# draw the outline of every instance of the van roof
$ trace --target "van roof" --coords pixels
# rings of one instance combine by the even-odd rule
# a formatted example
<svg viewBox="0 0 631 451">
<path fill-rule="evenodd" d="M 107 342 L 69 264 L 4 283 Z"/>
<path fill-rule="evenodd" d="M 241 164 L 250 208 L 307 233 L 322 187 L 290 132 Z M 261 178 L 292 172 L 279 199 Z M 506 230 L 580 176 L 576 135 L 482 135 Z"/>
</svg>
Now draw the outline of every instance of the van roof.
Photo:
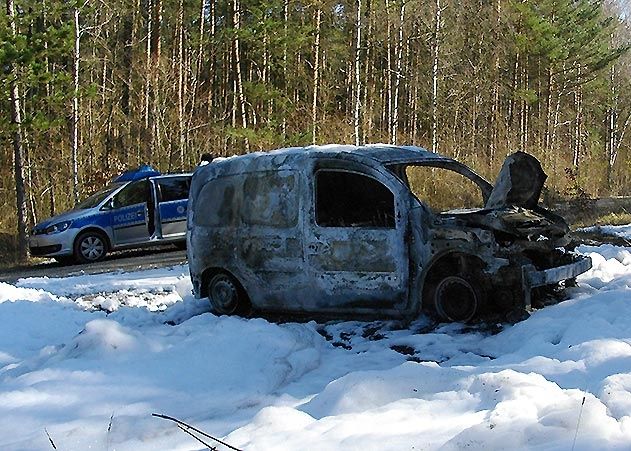
<svg viewBox="0 0 631 451">
<path fill-rule="evenodd" d="M 329 145 L 285 148 L 266 152 L 256 152 L 248 154 L 214 159 L 212 163 L 198 168 L 198 171 L 213 173 L 215 169 L 223 173 L 248 172 L 254 170 L 277 168 L 287 164 L 293 164 L 299 160 L 317 157 L 348 158 L 356 161 L 368 158 L 384 165 L 400 164 L 423 161 L 437 161 L 452 162 L 452 159 L 429 151 L 423 148 L 414 146 L 397 146 L 385 144 L 373 144 L 361 146 L 343 145 Z"/>
</svg>

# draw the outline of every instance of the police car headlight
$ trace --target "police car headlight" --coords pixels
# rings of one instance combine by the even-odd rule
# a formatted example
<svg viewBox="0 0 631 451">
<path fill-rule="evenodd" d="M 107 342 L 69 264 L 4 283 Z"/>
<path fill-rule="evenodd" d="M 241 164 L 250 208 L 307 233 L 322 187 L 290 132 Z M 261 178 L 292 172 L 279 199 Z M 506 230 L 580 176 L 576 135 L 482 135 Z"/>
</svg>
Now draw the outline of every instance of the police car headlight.
<svg viewBox="0 0 631 451">
<path fill-rule="evenodd" d="M 45 229 L 45 233 L 48 234 L 53 234 L 57 233 L 62 232 L 68 229 L 71 224 L 72 221 L 66 221 L 58 223 L 57 223 L 50 226 Z"/>
</svg>

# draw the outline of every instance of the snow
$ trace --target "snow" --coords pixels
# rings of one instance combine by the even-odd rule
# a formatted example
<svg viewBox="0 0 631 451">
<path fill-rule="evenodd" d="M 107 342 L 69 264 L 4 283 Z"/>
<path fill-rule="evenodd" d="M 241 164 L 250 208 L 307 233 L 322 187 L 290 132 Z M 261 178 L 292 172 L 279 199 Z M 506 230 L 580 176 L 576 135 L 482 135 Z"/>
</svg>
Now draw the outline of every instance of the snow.
<svg viewBox="0 0 631 451">
<path fill-rule="evenodd" d="M 530 318 L 513 326 L 469 326 L 446 323 L 433 328 L 424 318 L 407 325 L 394 321 L 314 323 L 273 323 L 266 320 L 214 316 L 205 302 L 193 299 L 186 265 L 156 270 L 69 277 L 20 279 L 15 285 L 0 284 L 0 450 L 53 450 L 47 434 L 62 450 L 196 450 L 205 448 L 171 422 L 151 416 L 152 412 L 174 416 L 240 449 L 251 450 L 421 450 L 446 449 L 629 450 L 631 439 L 631 253 L 628 248 L 607 245 L 579 247 L 579 252 L 592 256 L 593 269 L 579 277 L 579 287 L 569 290 L 570 300 L 534 312 Z"/>
</svg>

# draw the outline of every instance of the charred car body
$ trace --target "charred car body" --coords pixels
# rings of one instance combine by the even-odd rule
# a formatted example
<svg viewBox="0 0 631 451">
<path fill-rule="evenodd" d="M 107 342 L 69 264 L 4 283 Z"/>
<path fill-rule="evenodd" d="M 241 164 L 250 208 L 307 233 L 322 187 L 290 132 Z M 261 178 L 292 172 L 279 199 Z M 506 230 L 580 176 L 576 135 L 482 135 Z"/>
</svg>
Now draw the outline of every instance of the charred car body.
<svg viewBox="0 0 631 451">
<path fill-rule="evenodd" d="M 215 311 L 222 314 L 247 313 L 250 309 L 305 313 L 345 314 L 412 318 L 424 309 L 446 320 L 465 321 L 483 312 L 518 313 L 530 310 L 533 288 L 555 286 L 590 269 L 591 260 L 568 251 L 568 227 L 563 219 L 537 205 L 546 176 L 536 158 L 519 152 L 507 158 L 494 187 L 463 164 L 420 148 L 375 145 L 367 146 L 318 146 L 286 149 L 220 159 L 195 171 L 191 185 L 187 225 L 189 267 L 196 298 L 208 297 Z M 434 213 L 411 189 L 409 170 L 422 167 L 449 171 L 473 183 L 485 204 L 481 208 Z"/>
</svg>

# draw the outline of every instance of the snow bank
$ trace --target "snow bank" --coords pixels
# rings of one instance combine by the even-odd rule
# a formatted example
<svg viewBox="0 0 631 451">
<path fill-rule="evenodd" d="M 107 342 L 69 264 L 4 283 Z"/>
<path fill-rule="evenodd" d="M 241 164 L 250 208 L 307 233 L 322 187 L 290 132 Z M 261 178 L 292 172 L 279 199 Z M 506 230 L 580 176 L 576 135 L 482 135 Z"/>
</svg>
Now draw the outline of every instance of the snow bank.
<svg viewBox="0 0 631 451">
<path fill-rule="evenodd" d="M 595 267 L 581 277 L 569 300 L 536 312 L 527 320 L 500 331 L 446 324 L 430 330 L 424 319 L 405 327 L 394 321 L 272 324 L 265 320 L 218 317 L 208 312 L 207 303 L 192 299 L 186 266 L 163 270 L 51 279 L 21 279 L 16 286 L 0 284 L 0 418 L 0 450 L 51 449 L 45 428 L 59 449 L 198 450 L 202 446 L 171 423 L 150 416 L 154 412 L 174 415 L 244 450 L 284 450 L 521 449 L 552 450 L 630 449 L 631 430 L 631 253 L 625 247 L 581 247 L 579 251 L 591 255 Z"/>
</svg>

